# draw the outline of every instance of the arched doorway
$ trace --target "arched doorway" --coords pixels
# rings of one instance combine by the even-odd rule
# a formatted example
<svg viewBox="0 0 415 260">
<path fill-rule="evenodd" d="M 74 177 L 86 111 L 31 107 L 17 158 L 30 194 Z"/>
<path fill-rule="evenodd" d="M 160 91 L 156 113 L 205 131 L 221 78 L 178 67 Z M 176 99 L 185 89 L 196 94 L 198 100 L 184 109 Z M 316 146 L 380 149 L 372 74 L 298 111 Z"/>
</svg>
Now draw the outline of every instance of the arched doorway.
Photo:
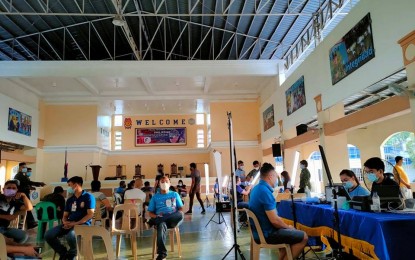
<svg viewBox="0 0 415 260">
<path fill-rule="evenodd" d="M 317 193 L 322 193 L 323 189 L 322 163 L 320 151 L 315 151 L 313 152 L 312 152 L 307 161 L 308 161 L 308 168 L 310 172 L 311 176 L 310 182 L 312 187 L 311 191 Z"/>
<path fill-rule="evenodd" d="M 385 140 L 381 145 L 380 149 L 381 149 L 382 158 L 389 162 L 393 165 L 395 165 L 395 156 L 401 156 L 404 158 L 402 167 L 403 167 L 409 178 L 410 182 L 414 182 L 415 178 L 415 169 L 412 163 L 415 159 L 415 140 L 414 133 L 406 131 L 402 131 L 393 134 L 387 138 Z M 385 171 L 391 171 L 391 167 L 386 166 Z"/>
</svg>

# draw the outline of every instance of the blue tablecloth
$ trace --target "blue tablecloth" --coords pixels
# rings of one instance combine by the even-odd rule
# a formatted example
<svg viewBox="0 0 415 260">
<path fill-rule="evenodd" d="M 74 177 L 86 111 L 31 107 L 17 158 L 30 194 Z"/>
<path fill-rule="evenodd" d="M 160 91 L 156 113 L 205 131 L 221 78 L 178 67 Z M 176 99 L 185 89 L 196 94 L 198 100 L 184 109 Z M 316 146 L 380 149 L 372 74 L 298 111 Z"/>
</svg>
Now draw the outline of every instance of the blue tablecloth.
<svg viewBox="0 0 415 260">
<path fill-rule="evenodd" d="M 374 213 L 351 210 L 339 210 L 340 224 L 340 232 L 342 235 L 342 244 L 354 251 L 359 251 L 370 255 L 375 259 L 383 259 L 387 260 L 392 259 L 414 259 L 415 239 L 415 214 L 379 213 Z M 294 202 L 295 206 L 298 224 L 299 222 L 307 232 L 307 227 L 319 231 L 331 231 L 330 236 L 336 239 L 334 231 L 334 226 L 333 215 L 334 209 L 329 205 L 313 205 L 300 202 Z M 278 207 L 278 212 L 279 216 L 287 220 L 293 220 L 291 201 L 282 201 Z"/>
</svg>

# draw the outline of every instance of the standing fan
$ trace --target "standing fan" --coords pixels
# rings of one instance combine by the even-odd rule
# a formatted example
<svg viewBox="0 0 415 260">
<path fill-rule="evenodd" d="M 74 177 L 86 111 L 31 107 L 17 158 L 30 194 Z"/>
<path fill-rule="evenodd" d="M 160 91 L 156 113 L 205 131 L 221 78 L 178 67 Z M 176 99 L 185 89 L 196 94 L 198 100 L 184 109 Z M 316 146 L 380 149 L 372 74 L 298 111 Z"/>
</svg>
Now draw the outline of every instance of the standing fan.
<svg viewBox="0 0 415 260">
<path fill-rule="evenodd" d="M 397 173 L 397 171 L 393 164 L 392 165 L 389 161 L 382 159 L 385 165 L 385 168 L 384 175 L 386 175 L 386 178 L 390 178 L 394 180 L 399 186 L 400 184 L 400 177 Z M 370 191 L 372 190 L 372 182 L 369 181 L 367 177 L 367 173 L 364 166 L 362 166 L 362 173 L 363 181 L 367 189 Z"/>
</svg>

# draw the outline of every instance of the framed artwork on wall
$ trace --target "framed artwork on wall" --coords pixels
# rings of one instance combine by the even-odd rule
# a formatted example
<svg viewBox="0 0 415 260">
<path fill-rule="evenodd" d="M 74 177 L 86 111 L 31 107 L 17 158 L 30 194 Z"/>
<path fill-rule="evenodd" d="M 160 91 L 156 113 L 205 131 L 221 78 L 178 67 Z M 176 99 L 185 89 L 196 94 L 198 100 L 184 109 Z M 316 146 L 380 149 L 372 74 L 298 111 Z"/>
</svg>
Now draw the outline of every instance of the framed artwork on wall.
<svg viewBox="0 0 415 260">
<path fill-rule="evenodd" d="M 176 127 L 172 128 L 135 128 L 135 146 L 142 146 L 163 145 L 169 145 L 167 146 L 176 145 L 187 145 L 186 127 Z"/>
<path fill-rule="evenodd" d="M 28 136 L 31 136 L 32 118 L 31 116 L 21 112 L 12 108 L 9 108 L 8 125 L 8 130 Z"/>
<path fill-rule="evenodd" d="M 275 125 L 274 116 L 274 110 L 273 103 L 271 106 L 266 109 L 263 113 L 263 120 L 264 132 L 266 131 Z"/>
<path fill-rule="evenodd" d="M 288 116 L 306 104 L 305 88 L 304 83 L 304 76 L 302 76 L 285 92 L 286 96 L 286 100 L 287 114 Z"/>
</svg>

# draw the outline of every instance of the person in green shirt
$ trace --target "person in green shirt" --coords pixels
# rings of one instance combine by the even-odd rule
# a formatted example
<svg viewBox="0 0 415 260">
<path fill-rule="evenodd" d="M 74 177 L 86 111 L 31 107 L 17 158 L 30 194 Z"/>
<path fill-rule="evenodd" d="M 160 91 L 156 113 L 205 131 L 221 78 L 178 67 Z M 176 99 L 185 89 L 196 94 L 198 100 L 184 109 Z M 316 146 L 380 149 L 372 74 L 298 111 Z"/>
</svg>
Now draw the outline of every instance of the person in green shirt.
<svg viewBox="0 0 415 260">
<path fill-rule="evenodd" d="M 311 191 L 311 185 L 310 181 L 311 175 L 308 169 L 307 170 L 308 164 L 309 163 L 305 160 L 301 160 L 303 161 L 300 161 L 300 166 L 301 170 L 300 177 L 300 181 L 298 193 L 305 193 L 305 188 L 308 187 Z"/>
</svg>

